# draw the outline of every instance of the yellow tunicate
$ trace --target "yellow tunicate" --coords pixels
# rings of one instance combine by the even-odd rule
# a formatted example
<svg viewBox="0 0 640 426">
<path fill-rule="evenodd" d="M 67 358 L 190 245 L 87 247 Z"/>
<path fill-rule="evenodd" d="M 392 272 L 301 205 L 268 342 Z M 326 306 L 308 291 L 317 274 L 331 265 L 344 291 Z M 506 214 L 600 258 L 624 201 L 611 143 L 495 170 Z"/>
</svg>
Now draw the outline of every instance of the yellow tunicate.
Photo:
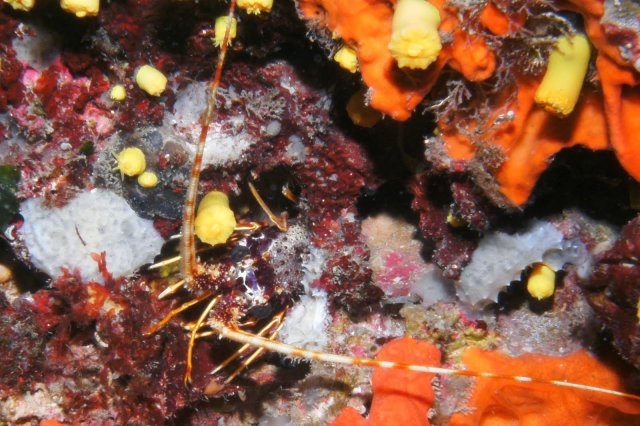
<svg viewBox="0 0 640 426">
<path fill-rule="evenodd" d="M 0 264 L 0 284 L 8 282 L 13 276 L 11 269 L 3 264 Z"/>
<path fill-rule="evenodd" d="M 381 119 L 382 114 L 367 104 L 366 99 L 366 91 L 363 89 L 353 95 L 348 102 L 346 107 L 347 113 L 353 123 L 361 127 L 369 128 L 374 126 Z"/>
<path fill-rule="evenodd" d="M 144 91 L 150 95 L 155 96 L 160 96 L 165 90 L 167 83 L 167 79 L 162 72 L 149 65 L 145 65 L 139 68 L 135 76 L 135 80 L 138 86 Z"/>
<path fill-rule="evenodd" d="M 338 50 L 334 56 L 334 60 L 343 68 L 353 73 L 357 72 L 358 66 L 358 61 L 356 51 L 352 48 L 347 46 L 343 46 Z"/>
<path fill-rule="evenodd" d="M 194 225 L 194 231 L 200 240 L 208 244 L 212 245 L 225 243 L 233 233 L 236 226 L 236 221 L 233 211 L 230 209 L 228 197 L 223 193 L 218 191 L 214 191 L 209 193 L 204 197 L 199 206 L 197 212 Z"/>
<path fill-rule="evenodd" d="M 550 54 L 546 71 L 542 81 L 535 94 L 535 102 L 546 110 L 563 117 L 569 115 L 573 110 L 578 100 L 589 65 L 591 49 L 588 39 L 584 34 L 577 34 L 570 36 L 563 36 L 558 39 L 554 51 Z"/>
<path fill-rule="evenodd" d="M 198 212 L 199 212 L 212 206 L 219 205 L 229 207 L 229 201 L 227 196 L 225 193 L 218 191 L 211 191 L 203 197 L 198 207 Z"/>
<path fill-rule="evenodd" d="M 158 183 L 158 179 L 157 175 L 153 172 L 149 171 L 144 172 L 138 176 L 137 181 L 140 186 L 144 188 L 151 188 L 155 187 Z"/>
<path fill-rule="evenodd" d="M 455 228 L 457 228 L 461 227 L 465 225 L 465 221 L 456 215 L 451 211 L 449 211 L 446 220 L 449 225 Z"/>
<path fill-rule="evenodd" d="M 273 0 L 237 0 L 237 7 L 240 9 L 246 10 L 247 13 L 252 14 L 259 14 L 262 12 L 270 12 L 272 8 L 273 4 Z"/>
<path fill-rule="evenodd" d="M 146 167 L 146 161 L 144 153 L 138 148 L 134 147 L 124 148 L 116 157 L 117 167 L 113 170 L 120 171 L 122 175 L 131 176 L 137 176 L 143 173 Z"/>
<path fill-rule="evenodd" d="M 224 40 L 229 21 L 229 16 L 222 16 L 217 18 L 215 22 L 214 37 L 214 45 L 218 47 L 222 45 Z M 230 45 L 232 40 L 236 37 L 237 33 L 237 21 L 235 18 L 231 18 L 231 22 L 229 30 L 228 45 Z"/>
<path fill-rule="evenodd" d="M 527 290 L 532 297 L 538 300 L 549 298 L 554 294 L 555 288 L 555 279 L 556 275 L 555 271 L 546 265 L 541 263 L 534 265 L 533 269 L 527 281 Z"/>
<path fill-rule="evenodd" d="M 127 98 L 126 97 L 126 90 L 124 86 L 122 85 L 115 85 L 111 88 L 110 93 L 110 98 L 115 101 L 122 101 Z"/>
<path fill-rule="evenodd" d="M 60 4 L 61 8 L 67 12 L 75 14 L 75 16 L 79 18 L 83 18 L 89 16 L 97 16 L 99 10 L 100 4 L 99 0 L 60 0 Z"/>
<path fill-rule="evenodd" d="M 396 5 L 392 21 L 392 34 L 388 48 L 400 68 L 425 69 L 436 60 L 442 48 L 441 41 L 438 31 L 440 23 L 440 14 L 437 8 L 425 0 L 399 0 Z"/>
<path fill-rule="evenodd" d="M 14 10 L 18 10 L 29 11 L 33 8 L 35 4 L 35 0 L 4 0 L 4 2 L 10 5 Z"/>
</svg>

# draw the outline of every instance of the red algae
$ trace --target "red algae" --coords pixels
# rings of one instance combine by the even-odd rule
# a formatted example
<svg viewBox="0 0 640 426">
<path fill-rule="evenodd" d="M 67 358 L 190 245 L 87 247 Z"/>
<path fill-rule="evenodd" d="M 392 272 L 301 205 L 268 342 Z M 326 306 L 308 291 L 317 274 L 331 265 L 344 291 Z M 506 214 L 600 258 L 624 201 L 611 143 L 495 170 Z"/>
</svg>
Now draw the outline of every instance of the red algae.
<svg viewBox="0 0 640 426">
<path fill-rule="evenodd" d="M 638 301 L 640 297 L 640 290 L 637 284 L 640 277 L 640 268 L 635 260 L 640 254 L 640 219 L 636 218 L 624 227 L 619 238 L 611 248 L 597 256 L 593 272 L 585 279 L 580 281 L 580 285 L 587 291 L 587 299 L 613 333 L 615 344 L 624 358 L 637 368 L 640 367 L 640 346 L 637 341 L 640 334 L 640 328 L 638 316 Z"/>
</svg>

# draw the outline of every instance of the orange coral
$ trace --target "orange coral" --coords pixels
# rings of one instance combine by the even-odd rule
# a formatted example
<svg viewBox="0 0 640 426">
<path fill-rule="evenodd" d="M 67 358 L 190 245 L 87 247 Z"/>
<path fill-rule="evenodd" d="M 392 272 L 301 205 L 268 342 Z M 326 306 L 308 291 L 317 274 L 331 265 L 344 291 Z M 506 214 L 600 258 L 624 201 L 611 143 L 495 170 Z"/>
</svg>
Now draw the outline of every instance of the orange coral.
<svg viewBox="0 0 640 426">
<path fill-rule="evenodd" d="M 525 20 L 524 12 L 521 12 L 513 16 L 505 16 L 492 2 L 488 2 L 480 15 L 480 21 L 483 26 L 495 35 L 505 35 L 514 31 L 515 31 L 524 24 Z"/>
<path fill-rule="evenodd" d="M 602 87 L 602 94 L 586 88 L 573 113 L 565 119 L 556 118 L 534 104 L 532 95 L 540 82 L 519 77 L 514 100 L 508 92 L 495 101 L 494 114 L 486 123 L 493 123 L 501 112 L 512 111 L 514 118 L 513 122 L 492 128 L 481 123 L 469 124 L 470 130 L 480 131 L 473 138 L 460 132 L 451 122 L 440 122 L 449 155 L 458 160 L 468 160 L 474 157 L 479 146 L 496 145 L 502 148 L 503 162 L 495 174 L 500 190 L 511 203 L 520 205 L 526 202 L 539 176 L 547 167 L 551 157 L 563 148 L 580 145 L 596 150 L 613 148 L 622 165 L 635 180 L 640 180 L 640 146 L 632 137 L 640 133 L 640 120 L 634 119 L 640 112 L 640 91 L 638 74 L 627 66 L 619 54 L 617 43 L 608 40 L 600 21 L 604 12 L 603 0 L 568 0 L 555 2 L 559 8 L 583 14 L 587 35 L 598 52 L 596 63 Z M 441 17 L 440 34 L 450 34 L 437 60 L 427 70 L 409 72 L 398 69 L 388 49 L 394 1 L 370 0 L 300 0 L 300 8 L 304 16 L 326 27 L 341 37 L 357 51 L 363 79 L 371 91 L 371 106 L 399 121 L 409 118 L 414 108 L 434 86 L 441 71 L 447 65 L 460 72 L 469 81 L 483 81 L 493 74 L 496 64 L 495 56 L 479 31 L 469 33 L 462 30 L 455 9 L 445 7 L 445 0 L 434 0 L 430 2 L 439 9 Z M 514 31 L 524 24 L 524 12 L 507 16 L 489 1 L 479 16 L 480 25 L 490 33 L 504 35 Z M 466 117 L 456 117 L 457 123 Z"/>
<path fill-rule="evenodd" d="M 44 419 L 39 421 L 39 426 L 66 426 L 67 424 L 59 422 L 55 419 Z M 73 425 L 75 426 L 79 424 L 75 423 Z"/>
<path fill-rule="evenodd" d="M 306 18 L 317 22 L 342 38 L 345 43 L 355 48 L 364 82 L 371 90 L 371 106 L 397 120 L 407 120 L 416 106 L 432 88 L 442 70 L 446 64 L 459 71 L 469 80 L 474 81 L 484 80 L 493 74 L 495 67 L 495 57 L 483 39 L 477 34 L 471 35 L 457 28 L 459 23 L 454 10 L 445 9 L 445 0 L 433 0 L 429 2 L 439 9 L 441 16 L 440 32 L 451 33 L 454 41 L 444 46 L 438 58 L 427 70 L 409 72 L 398 69 L 388 48 L 391 35 L 391 23 L 395 1 L 367 0 L 300 0 L 300 10 Z M 497 16 L 501 13 L 494 11 Z"/>
<path fill-rule="evenodd" d="M 430 424 L 428 420 L 427 413 L 432 404 L 435 397 L 432 385 L 434 374 L 419 373 L 410 371 L 385 369 L 378 368 L 373 372 L 372 384 L 374 395 L 369 416 L 366 421 L 353 407 L 346 407 L 331 426 L 393 426 L 397 425 L 426 426 Z M 391 360 L 397 362 L 413 364 L 436 365 L 440 364 L 440 352 L 436 347 L 428 343 L 406 337 L 386 343 L 377 356 L 375 360 Z"/>
<path fill-rule="evenodd" d="M 509 99 L 507 94 L 494 110 L 502 112 L 511 110 L 515 117 L 513 122 L 492 129 L 471 125 L 472 130 L 483 130 L 484 134 L 473 139 L 461 133 L 446 123 L 440 123 L 443 129 L 443 135 L 449 154 L 456 159 L 471 159 L 480 145 L 487 144 L 498 145 L 503 149 L 504 161 L 495 174 L 500 190 L 513 204 L 520 205 L 526 202 L 539 176 L 547 167 L 551 157 L 561 149 L 576 145 L 582 145 L 594 150 L 613 148 L 622 165 L 632 177 L 640 181 L 640 145 L 633 140 L 634 136 L 640 134 L 640 123 L 637 119 L 640 113 L 640 91 L 638 74 L 626 67 L 620 57 L 617 46 L 608 42 L 600 25 L 600 19 L 603 13 L 603 0 L 573 0 L 563 5 L 583 14 L 589 38 L 598 51 L 596 63 L 603 94 L 584 88 L 581 100 L 571 115 L 564 119 L 556 118 L 533 104 L 533 94 L 539 82 L 520 78 L 517 87 L 517 99 Z M 487 122 L 493 123 L 500 113 L 496 112 Z"/>
<path fill-rule="evenodd" d="M 468 405 L 472 412 L 454 414 L 450 420 L 450 426 L 479 425 L 557 425 L 607 425 L 640 424 L 640 403 L 613 396 L 537 383 L 518 383 L 511 380 L 478 378 Z M 531 354 L 513 358 L 496 351 L 486 351 L 476 348 L 469 348 L 464 352 L 463 361 L 469 370 L 488 371 L 499 374 L 510 375 L 530 375 L 536 378 L 547 380 L 565 380 L 589 385 L 621 390 L 621 384 L 617 374 L 613 370 L 583 351 L 564 357 L 555 357 Z"/>
<path fill-rule="evenodd" d="M 638 74 L 627 68 L 622 67 L 606 56 L 601 55 L 597 59 L 596 64 L 600 77 L 604 99 L 604 105 L 609 133 L 609 139 L 618 159 L 627 172 L 635 179 L 640 181 L 640 145 L 637 141 L 640 130 L 640 90 L 638 84 L 640 80 Z"/>
<path fill-rule="evenodd" d="M 474 141 L 446 124 L 441 123 L 444 138 L 449 155 L 455 158 L 467 160 L 472 158 L 482 143 L 491 144 L 501 147 L 505 156 L 503 163 L 496 173 L 496 179 L 503 194 L 516 204 L 522 204 L 526 201 L 538 178 L 548 165 L 549 158 L 562 149 L 576 145 L 583 145 L 595 150 L 608 148 L 607 133 L 602 104 L 597 94 L 591 91 L 584 92 L 572 115 L 566 118 L 559 118 L 534 105 L 534 95 L 538 82 L 522 78 L 518 82 L 518 96 L 511 99 L 504 93 L 505 100 L 490 119 L 486 128 L 474 129 L 485 132 Z M 514 118 L 512 122 L 489 128 L 499 114 L 512 110 Z"/>
</svg>

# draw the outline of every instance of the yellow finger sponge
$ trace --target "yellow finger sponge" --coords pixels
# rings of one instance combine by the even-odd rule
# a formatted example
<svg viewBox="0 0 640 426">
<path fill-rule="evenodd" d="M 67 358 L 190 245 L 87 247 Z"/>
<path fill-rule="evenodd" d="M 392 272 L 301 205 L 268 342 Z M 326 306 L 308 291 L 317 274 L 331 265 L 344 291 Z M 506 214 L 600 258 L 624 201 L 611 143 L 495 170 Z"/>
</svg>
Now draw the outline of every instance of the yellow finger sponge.
<svg viewBox="0 0 640 426">
<path fill-rule="evenodd" d="M 538 300 L 549 298 L 554 294 L 555 288 L 555 279 L 556 275 L 555 271 L 546 265 L 541 263 L 534 266 L 527 282 L 527 290 L 532 297 Z"/>
<path fill-rule="evenodd" d="M 162 72 L 149 65 L 145 65 L 139 68 L 135 76 L 135 81 L 140 88 L 151 96 L 160 96 L 166 88 L 167 83 L 167 79 Z"/>
<path fill-rule="evenodd" d="M 439 10 L 427 1 L 423 0 L 399 0 L 396 5 L 392 21 L 392 34 L 388 48 L 400 68 L 425 69 L 436 60 L 442 48 L 441 41 L 438 30 L 441 21 Z"/>
<path fill-rule="evenodd" d="M 233 211 L 230 209 L 228 197 L 223 193 L 218 191 L 214 191 L 207 194 L 202 200 L 198 208 L 194 224 L 195 232 L 199 239 L 205 243 L 212 245 L 225 243 L 233 233 L 236 226 L 236 221 Z"/>
<path fill-rule="evenodd" d="M 67 12 L 75 14 L 75 16 L 79 18 L 83 18 L 89 16 L 97 16 L 100 6 L 99 0 L 60 0 L 60 4 L 61 8 Z"/>
<path fill-rule="evenodd" d="M 547 69 L 542 81 L 535 94 L 535 102 L 546 110 L 562 117 L 569 115 L 573 110 L 578 100 L 588 68 L 591 54 L 591 46 L 585 34 L 573 34 L 575 35 L 559 37 L 554 50 L 549 57 Z"/>
</svg>

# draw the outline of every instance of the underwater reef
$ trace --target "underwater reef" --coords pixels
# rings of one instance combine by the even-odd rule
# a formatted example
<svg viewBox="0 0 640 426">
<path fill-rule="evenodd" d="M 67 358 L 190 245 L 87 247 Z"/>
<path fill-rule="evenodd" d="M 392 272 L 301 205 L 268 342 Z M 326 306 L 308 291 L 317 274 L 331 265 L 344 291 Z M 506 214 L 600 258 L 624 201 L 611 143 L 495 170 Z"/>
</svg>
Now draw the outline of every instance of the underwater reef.
<svg viewBox="0 0 640 426">
<path fill-rule="evenodd" d="M 640 425 L 640 4 L 635 0 L 102 0 L 2 0 L 0 8 L 0 425 L 497 425 Z"/>
</svg>

